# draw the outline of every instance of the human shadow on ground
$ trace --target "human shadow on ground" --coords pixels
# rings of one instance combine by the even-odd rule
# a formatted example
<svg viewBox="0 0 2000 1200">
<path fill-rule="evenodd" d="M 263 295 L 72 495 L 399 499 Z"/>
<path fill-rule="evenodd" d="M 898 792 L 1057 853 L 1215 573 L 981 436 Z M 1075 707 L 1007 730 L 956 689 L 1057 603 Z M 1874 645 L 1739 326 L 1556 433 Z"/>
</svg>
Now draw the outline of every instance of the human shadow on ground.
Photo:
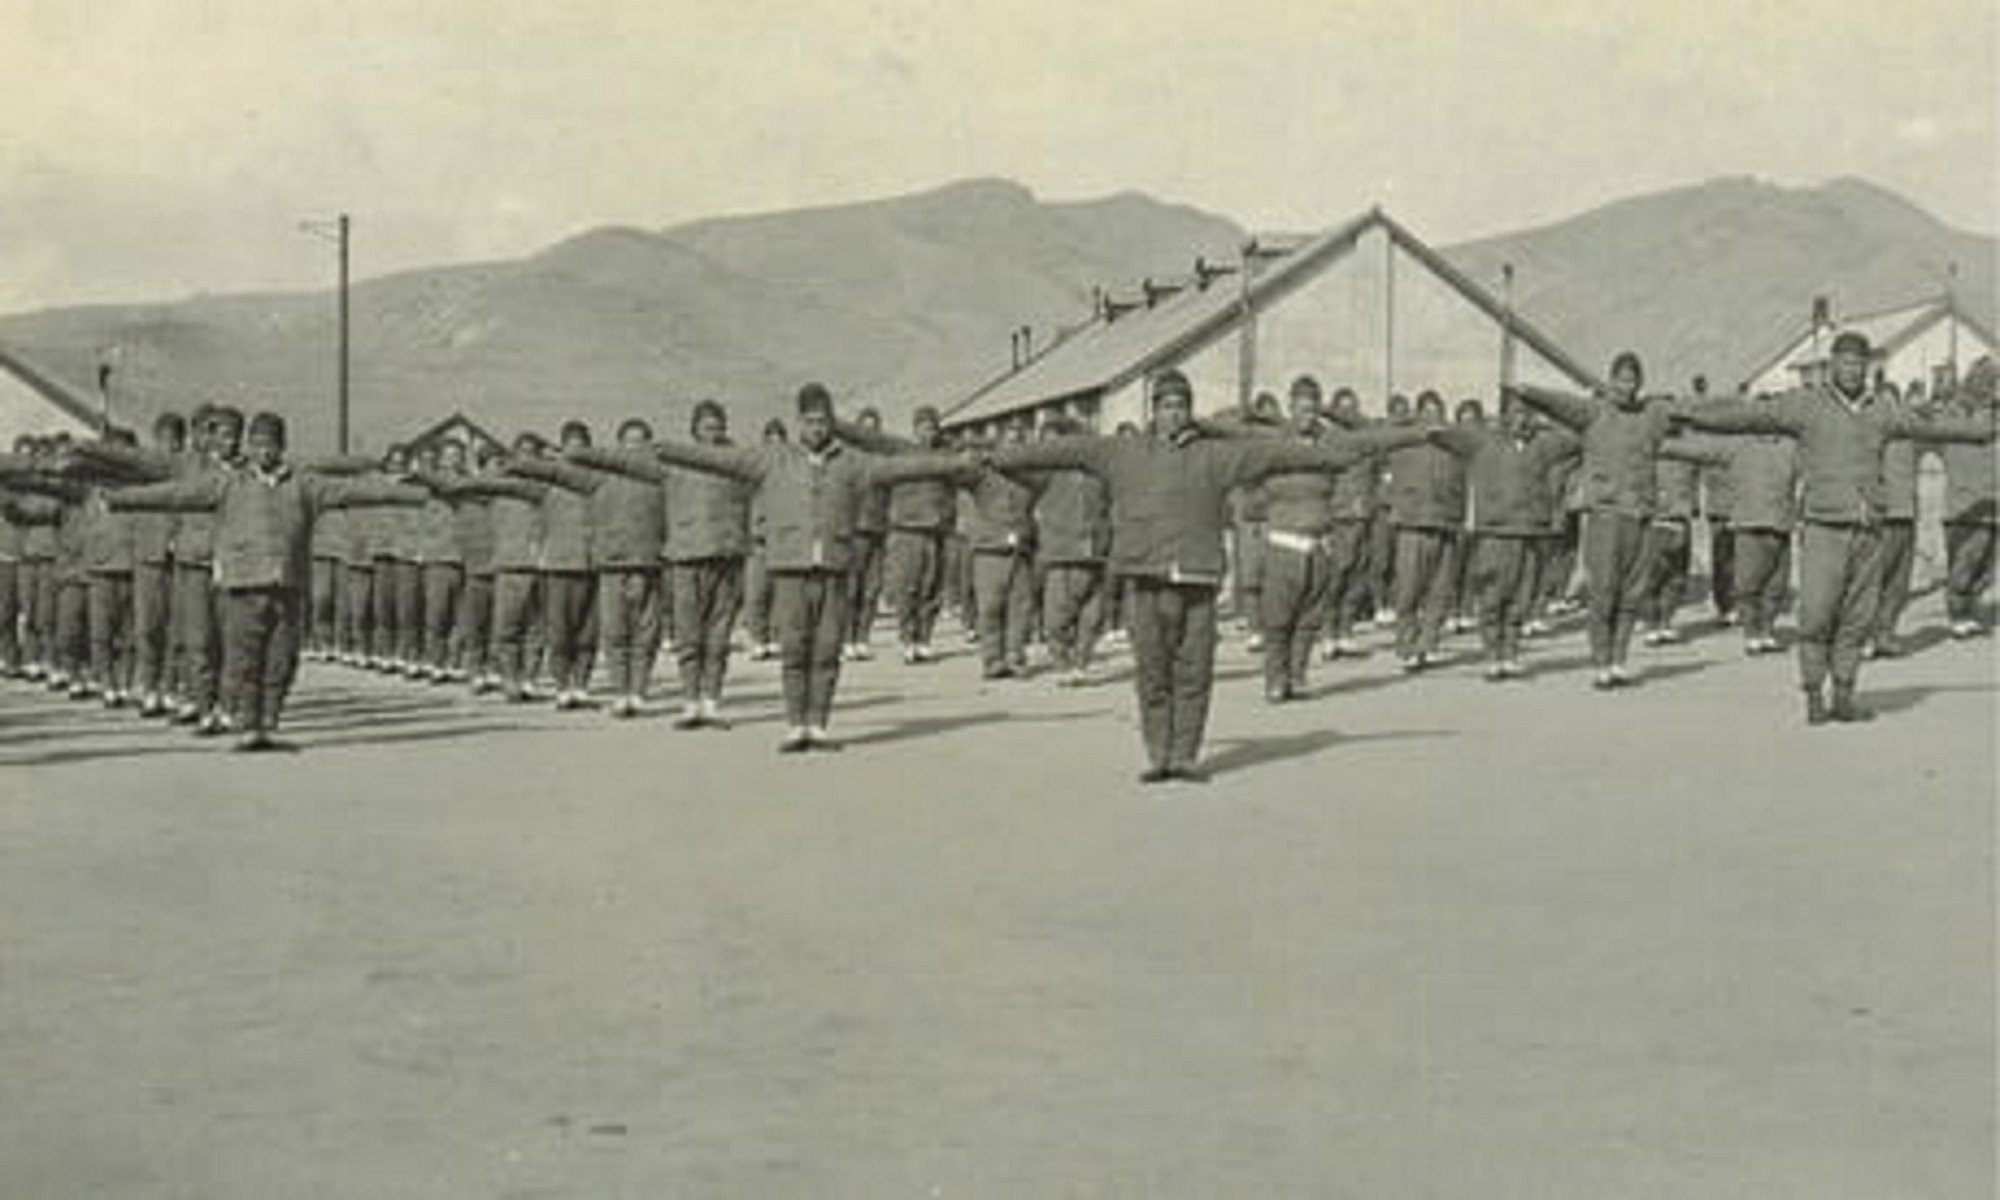
<svg viewBox="0 0 2000 1200">
<path fill-rule="evenodd" d="M 1953 685 L 1918 685 L 1876 689 L 1864 685 L 1857 689 L 1858 700 L 1862 706 L 1879 713 L 1900 713 L 1916 708 L 1934 695 L 1942 693 L 1993 693 L 1996 689 L 1991 686 Z"/>
<path fill-rule="evenodd" d="M 951 716 L 921 717 L 840 739 L 850 746 L 881 745 L 984 725 L 1007 723 L 1047 723 L 1072 720 L 1087 714 L 1069 713 L 1037 715 L 994 710 Z"/>
<path fill-rule="evenodd" d="M 1313 755 L 1338 744 L 1355 744 L 1374 741 L 1390 741 L 1458 736 L 1454 730 L 1395 730 L 1364 734 L 1346 734 L 1330 728 L 1297 733 L 1244 738 L 1220 739 L 1215 743 L 1226 748 L 1205 760 L 1202 765 L 1210 774 L 1218 776 L 1274 762 Z"/>
<path fill-rule="evenodd" d="M 287 727 L 285 733 L 288 738 L 294 738 L 303 751 L 323 747 L 381 745 L 448 740 L 490 733 L 529 731 L 541 727 L 515 722 L 488 721 L 463 723 L 432 729 L 417 729 L 376 733 L 337 733 L 332 736 L 319 736 L 316 731 Z"/>
<path fill-rule="evenodd" d="M 748 711 L 736 707 L 738 702 L 733 700 L 723 713 L 733 727 L 780 723 L 784 720 L 782 696 L 773 696 L 764 701 L 764 706 Z M 850 700 L 835 699 L 833 714 L 836 719 L 849 712 L 903 702 L 907 697 L 898 693 L 861 697 Z"/>
<path fill-rule="evenodd" d="M 0 768 L 15 767 L 59 766 L 82 762 L 167 755 L 208 754 L 227 749 L 229 743 L 221 740 L 195 740 L 191 738 L 183 742 L 121 747 L 90 747 L 74 746 L 14 757 L 0 753 Z"/>
</svg>

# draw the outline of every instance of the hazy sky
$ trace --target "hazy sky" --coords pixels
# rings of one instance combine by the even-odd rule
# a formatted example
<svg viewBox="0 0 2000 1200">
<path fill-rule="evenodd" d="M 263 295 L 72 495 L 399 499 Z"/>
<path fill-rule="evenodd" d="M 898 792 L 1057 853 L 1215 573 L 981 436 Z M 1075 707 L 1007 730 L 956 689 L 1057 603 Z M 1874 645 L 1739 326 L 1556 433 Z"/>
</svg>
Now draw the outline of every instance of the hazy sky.
<svg viewBox="0 0 2000 1200">
<path fill-rule="evenodd" d="M 1995 70 L 2000 7 L 1991 0 L 1698 0 L 1625 5 L 1612 0 L 1185 0 L 779 3 L 774 0 L 423 0 L 0 0 L 0 308 L 326 283 L 333 255 L 297 230 L 299 220 L 347 209 L 357 218 L 356 273 L 365 276 L 416 264 L 521 254 L 598 223 L 662 226 L 693 217 L 876 197 L 978 175 L 1009 176 L 1056 200 L 1137 189 L 1266 228 L 1321 227 L 1378 201 L 1442 243 L 1552 220 L 1619 196 L 1736 173 L 1804 185 L 1851 173 L 1891 186 L 1963 228 L 2000 229 Z"/>
</svg>

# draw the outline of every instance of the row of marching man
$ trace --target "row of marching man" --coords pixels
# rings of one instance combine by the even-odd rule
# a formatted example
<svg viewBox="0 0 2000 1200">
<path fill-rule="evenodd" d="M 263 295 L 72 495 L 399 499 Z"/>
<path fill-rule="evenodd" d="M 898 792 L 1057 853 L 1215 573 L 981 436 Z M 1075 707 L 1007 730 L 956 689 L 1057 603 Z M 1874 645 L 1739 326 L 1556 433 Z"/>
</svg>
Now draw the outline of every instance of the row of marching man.
<svg viewBox="0 0 2000 1200">
<path fill-rule="evenodd" d="M 575 422 L 550 446 L 531 433 L 471 463 L 450 443 L 417 457 L 288 459 L 282 418 L 218 408 L 160 421 L 151 447 L 116 429 L 93 441 L 28 440 L 0 460 L 0 653 L 8 670 L 212 733 L 238 730 L 242 749 L 269 749 L 302 654 L 532 699 L 540 678 L 563 708 L 587 707 L 593 677 L 609 682 L 614 717 L 640 711 L 665 631 L 684 693 L 683 728 L 718 727 L 734 623 L 747 602 L 755 641 L 781 658 L 787 753 L 839 749 L 828 730 L 841 662 L 861 652 L 879 585 L 894 606 L 905 662 L 925 663 L 948 592 L 976 623 L 984 675 L 1018 675 L 1037 625 L 1064 683 L 1080 682 L 1103 627 L 1115 622 L 1132 649 L 1149 782 L 1199 779 L 1232 511 L 1253 488 L 1262 519 L 1238 538 L 1237 575 L 1249 593 L 1271 702 L 1300 698 L 1314 644 L 1350 649 L 1355 624 L 1387 601 L 1404 669 L 1428 666 L 1453 611 L 1478 625 L 1494 681 L 1522 677 L 1522 639 L 1581 562 L 1595 687 L 1614 691 L 1634 682 L 1628 650 L 1643 617 L 1665 637 L 1685 564 L 1694 469 L 1727 480 L 1733 597 L 1752 653 L 1769 649 L 1797 545 L 1799 670 L 1810 724 L 1867 720 L 1854 692 L 1866 648 L 1890 646 L 1881 618 L 1886 561 L 1899 553 L 1889 465 L 1902 448 L 1941 447 L 1947 470 L 1948 599 L 1956 633 L 1972 634 L 1993 560 L 1993 365 L 1983 361 L 1952 396 L 1918 408 L 1879 392 L 1865 339 L 1837 338 L 1826 383 L 1762 400 L 1647 395 L 1637 355 L 1620 354 L 1597 395 L 1509 387 L 1493 421 L 1465 408 L 1449 423 L 1435 395 L 1366 420 L 1344 389 L 1326 403 L 1315 380 L 1295 381 L 1288 408 L 1195 419 L 1191 383 L 1171 369 L 1149 381 L 1149 428 L 1102 437 L 1064 421 L 1013 430 L 993 444 L 950 444 L 931 410 L 919 410 L 908 438 L 839 419 L 823 386 L 801 389 L 793 428 L 770 426 L 756 445 L 733 444 L 721 405 L 697 405 L 686 439 L 665 439 L 634 417 L 602 448 Z"/>
</svg>

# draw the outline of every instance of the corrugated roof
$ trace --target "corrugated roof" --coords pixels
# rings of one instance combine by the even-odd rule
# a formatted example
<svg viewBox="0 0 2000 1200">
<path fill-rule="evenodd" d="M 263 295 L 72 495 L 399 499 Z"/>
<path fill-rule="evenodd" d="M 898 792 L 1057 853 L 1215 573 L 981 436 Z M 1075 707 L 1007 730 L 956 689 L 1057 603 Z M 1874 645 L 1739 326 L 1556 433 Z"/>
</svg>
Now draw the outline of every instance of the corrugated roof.
<svg viewBox="0 0 2000 1200">
<path fill-rule="evenodd" d="M 1108 320 L 1103 314 L 1067 333 L 1039 357 L 973 393 L 945 414 L 946 425 L 961 425 L 1057 401 L 1115 390 L 1157 369 L 1180 362 L 1236 330 L 1246 310 L 1266 309 L 1348 255 L 1363 235 L 1381 228 L 1399 247 L 1495 321 L 1513 326 L 1516 336 L 1579 384 L 1595 383 L 1593 374 L 1379 208 L 1287 248 L 1244 282 L 1242 274 L 1219 277 L 1204 288 L 1188 286 L 1150 306 L 1139 306 Z"/>
</svg>

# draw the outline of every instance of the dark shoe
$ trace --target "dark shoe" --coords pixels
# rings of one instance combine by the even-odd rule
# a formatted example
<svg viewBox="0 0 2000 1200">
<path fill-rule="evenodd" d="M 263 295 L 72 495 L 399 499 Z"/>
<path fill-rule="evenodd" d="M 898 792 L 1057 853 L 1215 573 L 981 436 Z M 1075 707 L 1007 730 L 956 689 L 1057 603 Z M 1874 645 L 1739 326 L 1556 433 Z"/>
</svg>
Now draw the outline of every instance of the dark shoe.
<svg viewBox="0 0 2000 1200">
<path fill-rule="evenodd" d="M 778 744 L 777 751 L 782 754 L 797 754 L 806 752 L 812 748 L 812 743 L 803 733 L 789 735 Z"/>
<path fill-rule="evenodd" d="M 1817 726 L 1825 724 L 1829 716 L 1825 701 L 1821 692 L 1815 689 L 1810 689 L 1805 692 L 1806 702 L 1806 723 L 1810 726 Z"/>
<path fill-rule="evenodd" d="M 1870 710 L 1857 704 L 1854 699 L 1852 689 L 1836 687 L 1828 713 L 1829 719 L 1841 723 L 1866 723 L 1873 720 L 1875 714 Z"/>
<path fill-rule="evenodd" d="M 1138 777 L 1138 782 L 1143 785 L 1157 784 L 1166 782 L 1174 778 L 1173 774 L 1169 769 L 1162 767 L 1150 767 L 1140 773 Z"/>
</svg>

